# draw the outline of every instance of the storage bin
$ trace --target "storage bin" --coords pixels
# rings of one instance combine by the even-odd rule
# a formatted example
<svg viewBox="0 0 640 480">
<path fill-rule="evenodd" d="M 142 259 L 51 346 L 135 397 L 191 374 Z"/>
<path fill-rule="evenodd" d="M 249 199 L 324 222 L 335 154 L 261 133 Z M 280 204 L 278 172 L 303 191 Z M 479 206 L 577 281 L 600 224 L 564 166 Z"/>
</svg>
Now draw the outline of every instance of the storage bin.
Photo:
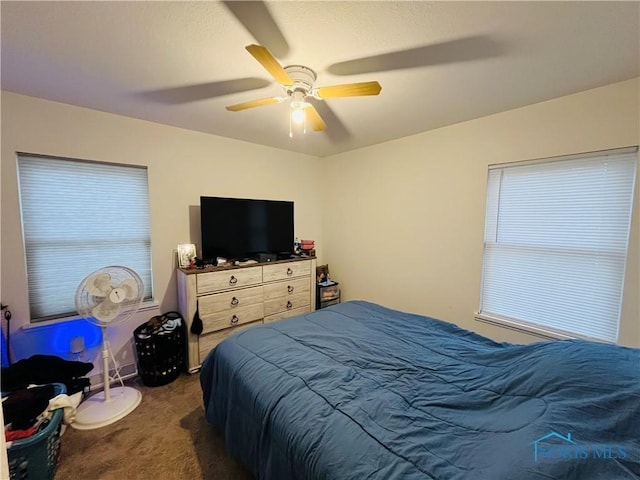
<svg viewBox="0 0 640 480">
<path fill-rule="evenodd" d="M 321 302 L 320 303 L 320 308 L 326 308 L 330 306 L 339 304 L 340 303 L 340 299 L 338 298 L 336 298 L 334 299 Z"/>
<path fill-rule="evenodd" d="M 135 329 L 134 336 L 137 358 L 138 373 L 146 386 L 155 387 L 167 384 L 175 380 L 180 374 L 184 366 L 184 360 L 186 344 L 185 322 L 179 312 L 170 312 L 152 318 Z"/>
<path fill-rule="evenodd" d="M 339 298 L 339 290 L 338 283 L 336 283 L 326 286 L 320 284 L 320 301 L 326 301 L 333 300 Z"/>
<path fill-rule="evenodd" d="M 30 437 L 13 441 L 7 451 L 10 480 L 54 480 L 60 453 L 60 435 L 64 411 L 60 408 L 53 411 L 52 416 L 47 425 Z M 54 396 L 66 393 L 66 388 L 64 384 L 54 383 Z"/>
<path fill-rule="evenodd" d="M 325 308 L 329 306 L 334 305 L 340 302 L 340 293 L 339 286 L 338 282 L 326 281 L 328 282 L 317 283 L 316 300 L 316 304 L 318 309 Z"/>
</svg>

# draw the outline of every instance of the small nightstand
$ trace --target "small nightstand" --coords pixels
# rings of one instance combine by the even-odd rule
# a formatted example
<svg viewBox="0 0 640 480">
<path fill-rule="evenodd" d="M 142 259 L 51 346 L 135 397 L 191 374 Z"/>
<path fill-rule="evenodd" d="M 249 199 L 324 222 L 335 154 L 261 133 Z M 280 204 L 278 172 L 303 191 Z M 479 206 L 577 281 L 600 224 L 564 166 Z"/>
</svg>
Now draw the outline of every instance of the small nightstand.
<svg viewBox="0 0 640 480">
<path fill-rule="evenodd" d="M 326 308 L 326 307 L 340 303 L 340 295 L 339 284 L 338 282 L 328 281 L 329 282 L 318 283 L 316 287 L 317 296 L 316 297 L 316 303 L 317 309 Z"/>
</svg>

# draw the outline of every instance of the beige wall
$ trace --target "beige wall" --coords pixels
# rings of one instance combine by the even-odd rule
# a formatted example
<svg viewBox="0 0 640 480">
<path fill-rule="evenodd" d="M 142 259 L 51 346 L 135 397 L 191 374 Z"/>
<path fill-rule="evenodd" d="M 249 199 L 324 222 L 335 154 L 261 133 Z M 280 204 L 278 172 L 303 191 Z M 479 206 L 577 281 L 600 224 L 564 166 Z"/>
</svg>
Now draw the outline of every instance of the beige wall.
<svg viewBox="0 0 640 480">
<path fill-rule="evenodd" d="M 228 139 L 8 93 L 2 92 L 1 247 L 1 296 L 14 312 L 12 340 L 22 348 L 29 345 L 35 349 L 53 330 L 25 334 L 19 328 L 28 323 L 27 293 L 16 178 L 16 151 L 149 166 L 154 292 L 160 308 L 146 311 L 116 328 L 111 340 L 121 362 L 132 364 L 131 330 L 157 312 L 176 308 L 175 248 L 178 243 L 199 243 L 198 196 L 211 195 L 295 200 L 297 236 L 317 239 L 321 263 L 329 263 L 333 277 L 341 282 L 343 299 L 366 299 L 396 308 L 448 320 L 501 341 L 530 342 L 538 338 L 474 321 L 479 301 L 487 165 L 640 144 L 639 80 L 609 86 L 327 158 L 320 159 Z M 639 206 L 637 187 L 625 285 L 620 343 L 640 347 Z M 95 361 L 95 351 L 84 359 Z"/>
<path fill-rule="evenodd" d="M 478 310 L 481 278 L 486 178 L 488 164 L 540 158 L 640 144 L 639 83 L 636 79 L 416 135 L 324 159 L 323 252 L 333 277 L 341 283 L 343 299 L 364 299 L 453 322 L 501 341 L 530 342 L 539 338 L 474 321 L 474 312 Z M 639 294 L 639 182 L 637 182 L 623 302 L 620 343 L 640 347 Z"/>
<path fill-rule="evenodd" d="M 321 210 L 318 178 L 319 160 L 313 157 L 115 115 L 4 92 L 2 96 L 2 191 L 1 245 L 2 249 L 2 302 L 10 304 L 13 315 L 12 329 L 17 351 L 23 343 L 39 344 L 38 334 L 26 333 L 21 337 L 20 327 L 28 323 L 28 301 L 16 173 L 16 151 L 65 157 L 148 166 L 154 293 L 162 312 L 177 308 L 175 245 L 182 243 L 200 243 L 199 195 L 242 197 L 291 200 L 295 201 L 295 226 L 297 236 L 317 239 L 321 245 Z M 118 326 L 112 344 L 118 351 L 131 339 L 132 328 L 158 312 L 146 310 L 124 325 Z M 132 351 L 125 349 L 123 362 L 130 363 Z"/>
</svg>

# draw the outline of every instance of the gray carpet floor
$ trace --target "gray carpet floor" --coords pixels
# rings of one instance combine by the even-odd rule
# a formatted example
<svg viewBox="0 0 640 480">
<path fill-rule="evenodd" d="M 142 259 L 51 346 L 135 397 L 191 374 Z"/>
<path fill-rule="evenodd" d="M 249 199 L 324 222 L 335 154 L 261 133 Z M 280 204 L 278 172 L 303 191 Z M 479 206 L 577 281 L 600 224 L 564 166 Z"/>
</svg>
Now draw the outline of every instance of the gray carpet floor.
<svg viewBox="0 0 640 480">
<path fill-rule="evenodd" d="M 249 480 L 253 478 L 245 468 L 226 453 L 222 435 L 205 421 L 199 375 L 182 375 L 172 383 L 159 387 L 147 387 L 138 379 L 126 383 L 142 391 L 142 402 L 131 414 L 111 425 L 93 430 L 77 430 L 68 426 L 61 439 L 61 453 L 55 480 L 76 480 L 80 479 L 103 480 L 178 480 L 182 479 L 197 480 Z"/>
</svg>

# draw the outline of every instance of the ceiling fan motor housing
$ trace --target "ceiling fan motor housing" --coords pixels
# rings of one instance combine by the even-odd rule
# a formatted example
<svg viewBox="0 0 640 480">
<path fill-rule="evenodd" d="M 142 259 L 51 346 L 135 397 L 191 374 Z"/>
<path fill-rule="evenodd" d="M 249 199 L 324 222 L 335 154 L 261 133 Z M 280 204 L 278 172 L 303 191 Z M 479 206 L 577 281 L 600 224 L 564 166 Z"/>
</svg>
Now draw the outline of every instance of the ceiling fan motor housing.
<svg viewBox="0 0 640 480">
<path fill-rule="evenodd" d="M 310 68 L 300 65 L 289 65 L 291 66 L 284 67 L 284 69 L 293 81 L 293 85 L 289 86 L 284 86 L 285 90 L 289 96 L 293 96 L 294 92 L 302 92 L 305 96 L 311 94 L 316 77 L 316 73 Z"/>
</svg>

